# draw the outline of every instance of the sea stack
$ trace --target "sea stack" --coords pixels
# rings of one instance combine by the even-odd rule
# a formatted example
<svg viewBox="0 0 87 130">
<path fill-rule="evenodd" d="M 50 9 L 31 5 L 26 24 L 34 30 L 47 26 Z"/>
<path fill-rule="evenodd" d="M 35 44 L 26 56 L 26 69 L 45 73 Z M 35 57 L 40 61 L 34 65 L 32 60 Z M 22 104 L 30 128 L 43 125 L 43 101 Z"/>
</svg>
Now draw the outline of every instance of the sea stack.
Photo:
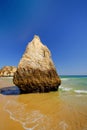
<svg viewBox="0 0 87 130">
<path fill-rule="evenodd" d="M 46 46 L 42 44 L 39 37 L 35 35 L 32 41 L 29 43 L 28 44 L 24 53 L 18 65 L 16 72 L 14 73 L 13 82 L 14 84 L 20 88 L 22 94 L 23 93 L 27 93 L 42 92 L 57 91 L 59 86 L 61 83 L 61 81 L 57 73 L 56 69 L 52 60 L 50 51 L 49 50 Z"/>
</svg>

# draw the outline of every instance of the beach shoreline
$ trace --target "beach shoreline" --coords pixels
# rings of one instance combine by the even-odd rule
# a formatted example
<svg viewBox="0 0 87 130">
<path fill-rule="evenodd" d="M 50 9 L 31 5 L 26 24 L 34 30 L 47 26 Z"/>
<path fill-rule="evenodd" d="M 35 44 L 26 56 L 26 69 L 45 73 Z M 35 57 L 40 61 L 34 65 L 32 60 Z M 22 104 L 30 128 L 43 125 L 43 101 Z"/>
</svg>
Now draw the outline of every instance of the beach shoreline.
<svg viewBox="0 0 87 130">
<path fill-rule="evenodd" d="M 74 93 L 67 91 L 62 91 L 60 86 L 60 89 L 56 92 L 44 93 L 36 94 L 38 93 L 30 94 L 6 95 L 0 94 L 0 114 L 1 112 L 0 121 L 0 129 L 7 130 L 11 129 L 16 130 L 16 129 L 25 130 L 68 130 L 87 130 L 87 96 L 86 94 L 82 94 Z M 15 86 L 14 85 L 12 81 L 12 78 L 2 77 L 4 78 L 0 78 L 0 88 L 9 87 Z M 65 87 L 69 81 L 70 80 L 62 80 L 62 84 L 63 88 L 65 83 Z M 6 123 L 5 125 L 3 124 Z"/>
</svg>

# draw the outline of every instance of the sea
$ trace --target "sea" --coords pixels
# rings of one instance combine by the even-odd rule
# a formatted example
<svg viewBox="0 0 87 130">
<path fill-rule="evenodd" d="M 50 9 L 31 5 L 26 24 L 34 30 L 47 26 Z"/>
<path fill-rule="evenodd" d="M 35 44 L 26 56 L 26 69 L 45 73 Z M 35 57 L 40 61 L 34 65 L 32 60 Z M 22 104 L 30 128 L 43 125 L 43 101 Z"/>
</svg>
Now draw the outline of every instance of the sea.
<svg viewBox="0 0 87 130">
<path fill-rule="evenodd" d="M 18 87 L 14 85 L 11 78 L 4 77 L 0 78 L 0 130 L 87 130 L 87 76 L 85 75 L 64 75 L 60 76 L 62 82 L 57 92 L 42 93 L 24 94 L 20 94 Z"/>
</svg>

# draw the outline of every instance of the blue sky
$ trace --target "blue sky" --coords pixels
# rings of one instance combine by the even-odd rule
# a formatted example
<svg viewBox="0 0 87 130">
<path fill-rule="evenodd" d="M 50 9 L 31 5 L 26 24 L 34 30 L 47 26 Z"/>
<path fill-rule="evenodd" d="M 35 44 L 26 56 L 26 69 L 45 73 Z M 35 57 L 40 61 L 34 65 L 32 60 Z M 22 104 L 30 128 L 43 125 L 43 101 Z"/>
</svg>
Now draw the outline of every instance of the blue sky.
<svg viewBox="0 0 87 130">
<path fill-rule="evenodd" d="M 32 40 L 33 36 L 36 34 L 40 36 L 41 40 L 51 51 L 53 60 L 57 69 L 59 74 L 87 74 L 87 1 L 85 0 L 0 0 L 0 68 L 6 65 L 12 65 L 17 66 L 22 55 L 25 49 L 28 42 Z"/>
</svg>

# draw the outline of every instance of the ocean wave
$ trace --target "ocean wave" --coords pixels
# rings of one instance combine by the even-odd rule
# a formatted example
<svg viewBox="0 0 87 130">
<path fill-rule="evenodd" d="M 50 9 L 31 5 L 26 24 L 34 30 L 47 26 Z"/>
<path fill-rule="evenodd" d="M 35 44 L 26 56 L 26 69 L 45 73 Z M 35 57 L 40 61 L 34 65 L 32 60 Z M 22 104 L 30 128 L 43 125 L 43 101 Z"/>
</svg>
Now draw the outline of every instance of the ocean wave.
<svg viewBox="0 0 87 130">
<path fill-rule="evenodd" d="M 60 90 L 65 91 L 71 91 L 72 89 L 73 88 L 69 88 L 63 87 L 61 85 Z"/>
<path fill-rule="evenodd" d="M 82 94 L 87 94 L 87 90 L 74 90 L 75 93 Z"/>
<path fill-rule="evenodd" d="M 70 79 L 68 78 L 61 78 L 62 81 L 68 81 Z"/>
<path fill-rule="evenodd" d="M 62 85 L 59 89 L 59 90 L 65 92 L 63 91 L 67 92 L 71 92 L 79 94 L 87 94 L 87 90 L 77 90 L 72 88 L 62 87 Z"/>
</svg>

